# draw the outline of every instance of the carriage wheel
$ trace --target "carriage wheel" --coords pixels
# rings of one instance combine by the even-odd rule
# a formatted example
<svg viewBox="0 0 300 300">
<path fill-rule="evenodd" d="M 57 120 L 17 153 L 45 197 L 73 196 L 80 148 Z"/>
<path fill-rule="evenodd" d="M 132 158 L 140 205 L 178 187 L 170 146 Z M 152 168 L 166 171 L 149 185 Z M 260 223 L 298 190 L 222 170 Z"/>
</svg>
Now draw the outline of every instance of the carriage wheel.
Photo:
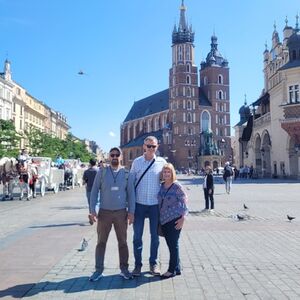
<svg viewBox="0 0 300 300">
<path fill-rule="evenodd" d="M 41 196 L 44 197 L 45 196 L 46 188 L 45 180 L 43 177 L 40 183 L 40 188 Z"/>
</svg>

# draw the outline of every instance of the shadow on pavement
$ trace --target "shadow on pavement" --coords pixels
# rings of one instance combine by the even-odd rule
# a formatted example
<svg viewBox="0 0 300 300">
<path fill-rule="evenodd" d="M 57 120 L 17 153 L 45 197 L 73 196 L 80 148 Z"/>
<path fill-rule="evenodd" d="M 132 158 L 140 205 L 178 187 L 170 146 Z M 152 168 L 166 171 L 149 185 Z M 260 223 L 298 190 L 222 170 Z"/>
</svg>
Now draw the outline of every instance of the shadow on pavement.
<svg viewBox="0 0 300 300">
<path fill-rule="evenodd" d="M 124 280 L 121 276 L 117 275 L 111 275 L 105 276 L 96 282 L 90 282 L 88 276 L 70 278 L 62 281 L 51 282 L 51 281 L 40 282 L 35 284 L 33 283 L 23 284 L 10 287 L 5 290 L 0 291 L 0 298 L 9 296 L 15 298 L 22 298 L 20 297 L 28 298 L 40 294 L 47 292 L 56 291 L 62 291 L 66 294 L 78 293 L 91 290 L 98 291 L 102 290 L 123 289 L 135 288 L 142 285 L 147 284 L 161 280 L 159 276 L 144 276 L 149 273 L 142 273 L 142 276 L 129 280 Z"/>
<path fill-rule="evenodd" d="M 52 207 L 52 209 L 68 210 L 76 210 L 85 209 L 85 210 L 89 208 L 86 206 L 64 206 L 62 207 Z"/>
<path fill-rule="evenodd" d="M 91 226 L 85 223 L 64 223 L 62 224 L 57 224 L 41 225 L 36 225 L 28 227 L 30 228 L 46 228 L 59 227 L 76 226 Z"/>
</svg>

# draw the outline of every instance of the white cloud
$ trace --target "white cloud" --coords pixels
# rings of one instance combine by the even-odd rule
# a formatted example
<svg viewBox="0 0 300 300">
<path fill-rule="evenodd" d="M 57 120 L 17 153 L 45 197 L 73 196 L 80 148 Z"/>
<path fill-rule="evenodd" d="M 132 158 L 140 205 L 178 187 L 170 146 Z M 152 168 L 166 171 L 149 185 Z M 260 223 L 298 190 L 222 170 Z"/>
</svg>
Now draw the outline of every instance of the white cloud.
<svg viewBox="0 0 300 300">
<path fill-rule="evenodd" d="M 109 134 L 111 137 L 115 137 L 116 135 L 114 132 L 110 131 Z"/>
</svg>

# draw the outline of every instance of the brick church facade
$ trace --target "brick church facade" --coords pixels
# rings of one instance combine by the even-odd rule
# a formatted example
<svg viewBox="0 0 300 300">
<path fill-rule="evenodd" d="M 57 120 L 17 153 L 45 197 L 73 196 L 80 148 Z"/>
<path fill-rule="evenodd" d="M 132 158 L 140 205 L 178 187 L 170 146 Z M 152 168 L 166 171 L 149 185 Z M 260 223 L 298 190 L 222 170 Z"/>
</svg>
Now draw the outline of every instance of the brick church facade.
<svg viewBox="0 0 300 300">
<path fill-rule="evenodd" d="M 142 154 L 143 139 L 150 134 L 158 138 L 160 146 L 157 153 L 175 165 L 176 169 L 200 169 L 210 165 L 215 168 L 222 165 L 226 161 L 231 160 L 230 116 L 229 73 L 228 62 L 221 54 L 218 49 L 217 38 L 214 34 L 211 38 L 211 49 L 206 58 L 201 64 L 199 74 L 195 59 L 194 33 L 192 27 L 187 25 L 186 16 L 186 8 L 182 0 L 179 24 L 174 26 L 172 37 L 172 65 L 169 71 L 169 88 L 145 98 L 135 102 L 121 126 L 121 147 L 123 151 L 123 164 L 130 168 L 133 159 Z"/>
</svg>

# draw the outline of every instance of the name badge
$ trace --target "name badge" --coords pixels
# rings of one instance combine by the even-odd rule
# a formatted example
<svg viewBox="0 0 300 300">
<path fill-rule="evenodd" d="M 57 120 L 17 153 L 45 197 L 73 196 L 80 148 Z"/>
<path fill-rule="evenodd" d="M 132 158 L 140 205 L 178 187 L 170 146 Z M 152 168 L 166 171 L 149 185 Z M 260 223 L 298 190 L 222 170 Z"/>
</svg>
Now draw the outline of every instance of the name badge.
<svg viewBox="0 0 300 300">
<path fill-rule="evenodd" d="M 117 186 L 113 186 L 112 188 L 111 186 L 111 191 L 118 191 L 119 189 L 119 187 Z"/>
</svg>

